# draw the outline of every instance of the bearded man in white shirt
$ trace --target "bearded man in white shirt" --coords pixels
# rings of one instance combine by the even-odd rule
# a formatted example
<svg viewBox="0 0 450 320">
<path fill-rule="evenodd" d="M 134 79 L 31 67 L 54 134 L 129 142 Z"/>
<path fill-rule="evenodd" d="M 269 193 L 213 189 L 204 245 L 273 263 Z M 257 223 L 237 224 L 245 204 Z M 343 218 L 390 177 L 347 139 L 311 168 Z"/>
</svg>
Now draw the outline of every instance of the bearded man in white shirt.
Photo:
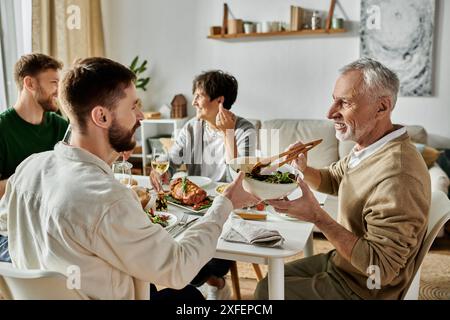
<svg viewBox="0 0 450 320">
<path fill-rule="evenodd" d="M 8 181 L 5 197 L 8 215 L 9 248 L 13 266 L 22 269 L 41 269 L 55 271 L 65 274 L 70 267 L 79 266 L 81 273 L 81 291 L 91 299 L 148 299 L 150 294 L 149 283 L 182 290 L 162 295 L 174 301 L 182 294 L 182 299 L 193 299 L 201 294 L 194 288 L 187 286 L 198 272 L 213 256 L 224 223 L 233 209 L 254 204 L 259 200 L 244 191 L 241 184 L 242 175 L 232 183 L 222 196 L 217 197 L 207 214 L 186 232 L 182 240 L 177 243 L 161 226 L 153 224 L 143 212 L 140 202 L 134 192 L 116 180 L 110 167 L 120 153 L 135 148 L 134 133 L 143 118 L 143 114 L 136 105 L 137 99 L 134 74 L 127 68 L 120 64 L 105 58 L 89 58 L 78 62 L 66 74 L 60 87 L 60 101 L 70 120 L 72 129 L 70 144 L 60 143 L 51 151 L 34 155 L 25 160 Z"/>
</svg>

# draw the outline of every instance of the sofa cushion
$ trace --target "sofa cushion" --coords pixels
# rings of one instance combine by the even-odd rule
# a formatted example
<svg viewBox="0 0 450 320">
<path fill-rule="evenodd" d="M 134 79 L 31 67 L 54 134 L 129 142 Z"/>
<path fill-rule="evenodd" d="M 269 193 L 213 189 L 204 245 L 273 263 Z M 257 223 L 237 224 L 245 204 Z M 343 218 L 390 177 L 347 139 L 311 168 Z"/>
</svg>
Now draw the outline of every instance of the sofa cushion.
<svg viewBox="0 0 450 320">
<path fill-rule="evenodd" d="M 340 159 L 343 158 L 349 154 L 355 145 L 356 143 L 353 141 L 340 141 L 338 142 L 339 146 L 339 157 Z"/>
<path fill-rule="evenodd" d="M 445 149 L 450 149 L 450 138 L 448 137 L 442 136 L 435 134 L 428 134 L 428 139 L 427 145 L 429 145 L 429 146 L 440 150 Z"/>
<path fill-rule="evenodd" d="M 277 119 L 264 122 L 260 131 L 260 138 L 261 152 L 263 156 L 275 155 L 285 150 L 289 145 L 298 141 L 307 142 L 323 138 L 323 142 L 308 153 L 308 164 L 313 167 L 320 168 L 325 167 L 338 160 L 338 142 L 335 136 L 335 130 L 332 122 L 327 120 L 289 119 Z"/>
<path fill-rule="evenodd" d="M 414 143 L 414 144 L 419 152 L 422 156 L 428 168 L 431 168 L 439 157 L 441 153 L 441 152 L 436 149 L 423 144 L 418 143 Z"/>
<path fill-rule="evenodd" d="M 261 128 L 261 121 L 257 119 L 245 119 L 248 121 L 253 124 L 254 128 L 255 126 L 256 134 L 256 140 L 257 138 L 256 145 L 256 149 L 259 150 L 260 150 L 259 137 L 259 131 Z"/>
<path fill-rule="evenodd" d="M 411 137 L 412 142 L 423 144 L 427 144 L 428 135 L 424 127 L 416 125 L 405 125 L 406 128 L 409 136 Z"/>
<path fill-rule="evenodd" d="M 429 170 L 431 182 L 431 187 L 432 191 L 436 191 L 438 190 L 444 192 L 446 195 L 449 192 L 450 180 L 446 173 L 443 170 L 438 164 L 434 164 Z"/>
</svg>

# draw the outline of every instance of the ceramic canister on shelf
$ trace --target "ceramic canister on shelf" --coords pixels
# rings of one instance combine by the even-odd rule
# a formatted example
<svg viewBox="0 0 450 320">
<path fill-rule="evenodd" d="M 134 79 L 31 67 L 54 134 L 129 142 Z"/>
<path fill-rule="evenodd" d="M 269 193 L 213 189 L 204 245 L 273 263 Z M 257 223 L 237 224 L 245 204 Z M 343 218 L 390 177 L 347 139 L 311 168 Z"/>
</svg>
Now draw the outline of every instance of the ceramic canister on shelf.
<svg viewBox="0 0 450 320">
<path fill-rule="evenodd" d="M 259 22 L 257 22 L 256 25 L 256 32 L 258 33 L 262 33 L 262 24 Z"/>
<path fill-rule="evenodd" d="M 281 30 L 281 23 L 277 21 L 273 21 L 271 24 L 271 31 L 274 32 L 280 32 Z"/>
<path fill-rule="evenodd" d="M 331 28 L 334 29 L 343 29 L 344 20 L 343 18 L 339 18 L 333 17 L 332 20 Z"/>
<path fill-rule="evenodd" d="M 262 31 L 263 33 L 267 33 L 271 32 L 272 23 L 269 21 L 267 21 L 263 23 L 262 27 Z"/>
<path fill-rule="evenodd" d="M 254 32 L 254 24 L 251 22 L 244 22 L 244 33 L 249 34 Z"/>
<path fill-rule="evenodd" d="M 320 15 L 318 11 L 314 11 L 312 16 L 311 19 L 311 28 L 312 30 L 316 30 L 321 28 L 321 19 Z"/>
<path fill-rule="evenodd" d="M 228 22 L 228 34 L 238 34 L 243 33 L 244 29 L 243 28 L 243 20 L 239 19 L 230 19 Z"/>
</svg>

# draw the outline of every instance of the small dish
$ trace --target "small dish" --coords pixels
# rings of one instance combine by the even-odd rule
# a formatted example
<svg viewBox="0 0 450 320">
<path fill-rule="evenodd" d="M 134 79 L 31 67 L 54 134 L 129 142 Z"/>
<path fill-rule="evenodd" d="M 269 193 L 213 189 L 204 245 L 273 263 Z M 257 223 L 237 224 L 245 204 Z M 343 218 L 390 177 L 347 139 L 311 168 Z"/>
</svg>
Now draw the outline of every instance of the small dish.
<svg viewBox="0 0 450 320">
<path fill-rule="evenodd" d="M 224 191 L 229 185 L 229 183 L 223 183 L 225 184 L 221 184 L 216 187 L 215 190 L 216 195 L 222 195 Z"/>
</svg>

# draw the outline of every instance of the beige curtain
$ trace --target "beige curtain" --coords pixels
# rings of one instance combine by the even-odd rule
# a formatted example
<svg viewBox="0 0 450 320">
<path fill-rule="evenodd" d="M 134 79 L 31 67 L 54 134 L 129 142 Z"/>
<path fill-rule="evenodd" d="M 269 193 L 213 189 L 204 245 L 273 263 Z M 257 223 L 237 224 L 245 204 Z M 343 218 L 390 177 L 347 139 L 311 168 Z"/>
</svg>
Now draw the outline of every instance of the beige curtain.
<svg viewBox="0 0 450 320">
<path fill-rule="evenodd" d="M 66 68 L 70 67 L 76 59 L 97 56 L 104 56 L 104 38 L 102 22 L 101 5 L 100 0 L 32 0 L 32 10 L 33 14 L 32 21 L 32 37 L 33 51 L 47 54 L 61 60 Z"/>
</svg>

